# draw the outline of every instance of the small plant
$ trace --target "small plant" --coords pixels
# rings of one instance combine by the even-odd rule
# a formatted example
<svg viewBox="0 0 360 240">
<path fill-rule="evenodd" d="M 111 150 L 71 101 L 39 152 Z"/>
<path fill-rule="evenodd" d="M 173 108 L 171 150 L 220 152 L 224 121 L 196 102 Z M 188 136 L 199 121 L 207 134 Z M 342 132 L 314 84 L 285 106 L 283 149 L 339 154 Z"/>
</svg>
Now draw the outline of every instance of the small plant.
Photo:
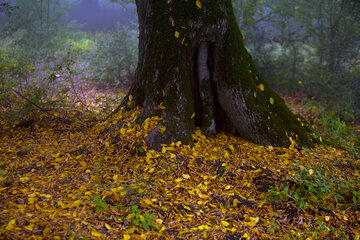
<svg viewBox="0 0 360 240">
<path fill-rule="evenodd" d="M 143 147 L 142 146 L 142 141 L 141 143 L 140 141 L 136 143 L 137 149 L 139 153 L 143 154 L 145 151 Z"/>
<path fill-rule="evenodd" d="M 107 208 L 107 204 L 103 201 L 103 198 L 102 198 L 97 195 L 93 196 L 94 201 L 93 202 L 93 203 L 95 206 L 95 211 L 97 212 L 105 210 Z"/>
<path fill-rule="evenodd" d="M 133 225 L 142 227 L 144 230 L 149 231 L 150 229 L 150 227 L 156 228 L 158 227 L 151 222 L 158 217 L 155 216 L 157 215 L 151 214 L 150 215 L 147 211 L 143 214 L 141 214 L 141 212 L 136 205 L 132 205 L 134 206 L 131 206 L 131 211 L 133 215 L 130 217 L 133 217 L 133 219 L 131 223 Z"/>
</svg>

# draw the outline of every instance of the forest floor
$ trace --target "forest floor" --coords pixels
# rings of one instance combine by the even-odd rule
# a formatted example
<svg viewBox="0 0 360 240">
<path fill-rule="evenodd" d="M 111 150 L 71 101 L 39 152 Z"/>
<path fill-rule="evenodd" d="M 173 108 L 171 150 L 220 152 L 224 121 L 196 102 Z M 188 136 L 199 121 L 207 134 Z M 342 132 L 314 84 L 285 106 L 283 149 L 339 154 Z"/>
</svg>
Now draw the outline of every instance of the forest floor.
<svg viewBox="0 0 360 240">
<path fill-rule="evenodd" d="M 187 145 L 177 142 L 163 147 L 161 152 L 147 149 L 144 140 L 147 133 L 154 129 L 159 119 L 155 117 L 148 119 L 141 125 L 135 123 L 139 110 L 128 112 L 121 111 L 105 121 L 95 112 L 84 115 L 81 110 L 69 109 L 52 113 L 40 111 L 30 116 L 28 121 L 21 122 L 11 127 L 0 125 L 0 239 L 247 239 L 360 239 L 360 174 L 360 162 L 347 152 L 328 146 L 319 145 L 311 149 L 300 149 L 293 145 L 288 148 L 281 148 L 257 145 L 239 138 L 221 134 L 214 138 L 207 138 L 198 130 L 193 133 L 193 144 Z M 304 112 L 303 108 L 295 99 L 284 97 L 293 111 Z"/>
</svg>

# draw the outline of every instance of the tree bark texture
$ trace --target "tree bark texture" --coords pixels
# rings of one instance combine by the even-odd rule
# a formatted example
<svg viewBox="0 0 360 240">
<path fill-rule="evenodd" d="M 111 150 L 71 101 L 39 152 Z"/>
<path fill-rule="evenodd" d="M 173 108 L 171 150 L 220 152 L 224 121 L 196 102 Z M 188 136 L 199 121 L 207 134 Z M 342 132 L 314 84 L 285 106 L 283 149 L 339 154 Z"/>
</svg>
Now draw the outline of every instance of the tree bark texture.
<svg viewBox="0 0 360 240">
<path fill-rule="evenodd" d="M 242 37 L 235 20 L 231 0 L 202 0 L 197 3 L 195 0 L 136 0 L 139 22 L 139 59 L 135 82 L 123 102 L 122 107 L 132 98 L 129 109 L 139 106 L 143 108 L 139 118 L 139 122 L 151 116 L 160 116 L 162 120 L 161 125 L 166 127 L 165 133 L 161 133 L 156 129 L 149 134 L 146 140 L 150 147 L 157 148 L 162 144 L 167 144 L 178 139 L 184 143 L 188 143 L 195 128 L 199 127 L 206 136 L 213 136 L 218 132 L 224 132 L 236 134 L 245 139 L 262 145 L 288 146 L 290 136 L 300 145 L 310 145 L 309 131 L 303 118 L 292 113 L 286 106 L 283 100 L 271 90 L 270 86 L 263 80 L 244 46 Z"/>
</svg>

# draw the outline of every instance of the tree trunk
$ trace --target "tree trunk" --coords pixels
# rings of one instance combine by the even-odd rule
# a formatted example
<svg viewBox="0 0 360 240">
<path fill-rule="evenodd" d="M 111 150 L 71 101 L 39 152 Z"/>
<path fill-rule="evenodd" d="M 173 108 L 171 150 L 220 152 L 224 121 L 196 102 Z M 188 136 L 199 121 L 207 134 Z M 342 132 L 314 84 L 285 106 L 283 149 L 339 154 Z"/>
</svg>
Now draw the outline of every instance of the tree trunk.
<svg viewBox="0 0 360 240">
<path fill-rule="evenodd" d="M 311 145 L 309 131 L 303 118 L 295 115 L 288 109 L 281 98 L 271 90 L 270 86 L 263 80 L 244 46 L 242 37 L 235 20 L 231 0 L 204 0 L 198 1 L 176 0 L 136 0 L 139 23 L 139 60 L 134 84 L 121 105 L 131 109 L 138 106 L 143 108 L 139 118 L 139 122 L 151 116 L 160 116 L 162 120 L 158 127 L 165 126 L 167 130 L 163 133 L 155 129 L 147 136 L 146 141 L 151 148 L 159 149 L 160 144 L 168 144 L 173 141 L 180 140 L 184 143 L 188 143 L 195 128 L 199 127 L 206 136 L 213 136 L 218 132 L 225 132 L 238 135 L 243 138 L 262 145 L 288 146 L 290 136 L 300 145 Z M 132 99 L 131 104 L 127 106 L 128 99 Z"/>
</svg>

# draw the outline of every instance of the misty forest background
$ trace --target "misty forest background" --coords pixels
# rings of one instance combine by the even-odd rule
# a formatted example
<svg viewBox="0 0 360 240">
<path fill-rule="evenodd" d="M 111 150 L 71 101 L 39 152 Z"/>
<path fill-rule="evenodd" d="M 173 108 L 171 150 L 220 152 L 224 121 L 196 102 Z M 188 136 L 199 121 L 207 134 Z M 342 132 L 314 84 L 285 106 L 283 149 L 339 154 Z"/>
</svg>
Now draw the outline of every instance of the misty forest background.
<svg viewBox="0 0 360 240">
<path fill-rule="evenodd" d="M 34 109 L 56 106 L 70 107 L 74 105 L 82 108 L 84 115 L 88 111 L 96 110 L 105 117 L 123 97 L 134 79 L 138 53 L 137 44 L 138 38 L 136 7 L 131 1 L 101 0 L 18 0 L 16 1 L 0 1 L 0 119 L 4 122 L 16 124 L 28 118 Z M 310 117 L 311 124 L 320 132 L 319 138 L 327 142 L 357 153 L 360 142 L 356 140 L 356 127 L 360 122 L 360 5 L 357 1 L 335 0 L 233 0 L 234 11 L 247 48 L 265 79 L 280 93 L 294 97 L 304 105 L 307 112 L 316 112 L 316 117 Z M 89 100 L 93 105 L 88 105 Z"/>
</svg>

